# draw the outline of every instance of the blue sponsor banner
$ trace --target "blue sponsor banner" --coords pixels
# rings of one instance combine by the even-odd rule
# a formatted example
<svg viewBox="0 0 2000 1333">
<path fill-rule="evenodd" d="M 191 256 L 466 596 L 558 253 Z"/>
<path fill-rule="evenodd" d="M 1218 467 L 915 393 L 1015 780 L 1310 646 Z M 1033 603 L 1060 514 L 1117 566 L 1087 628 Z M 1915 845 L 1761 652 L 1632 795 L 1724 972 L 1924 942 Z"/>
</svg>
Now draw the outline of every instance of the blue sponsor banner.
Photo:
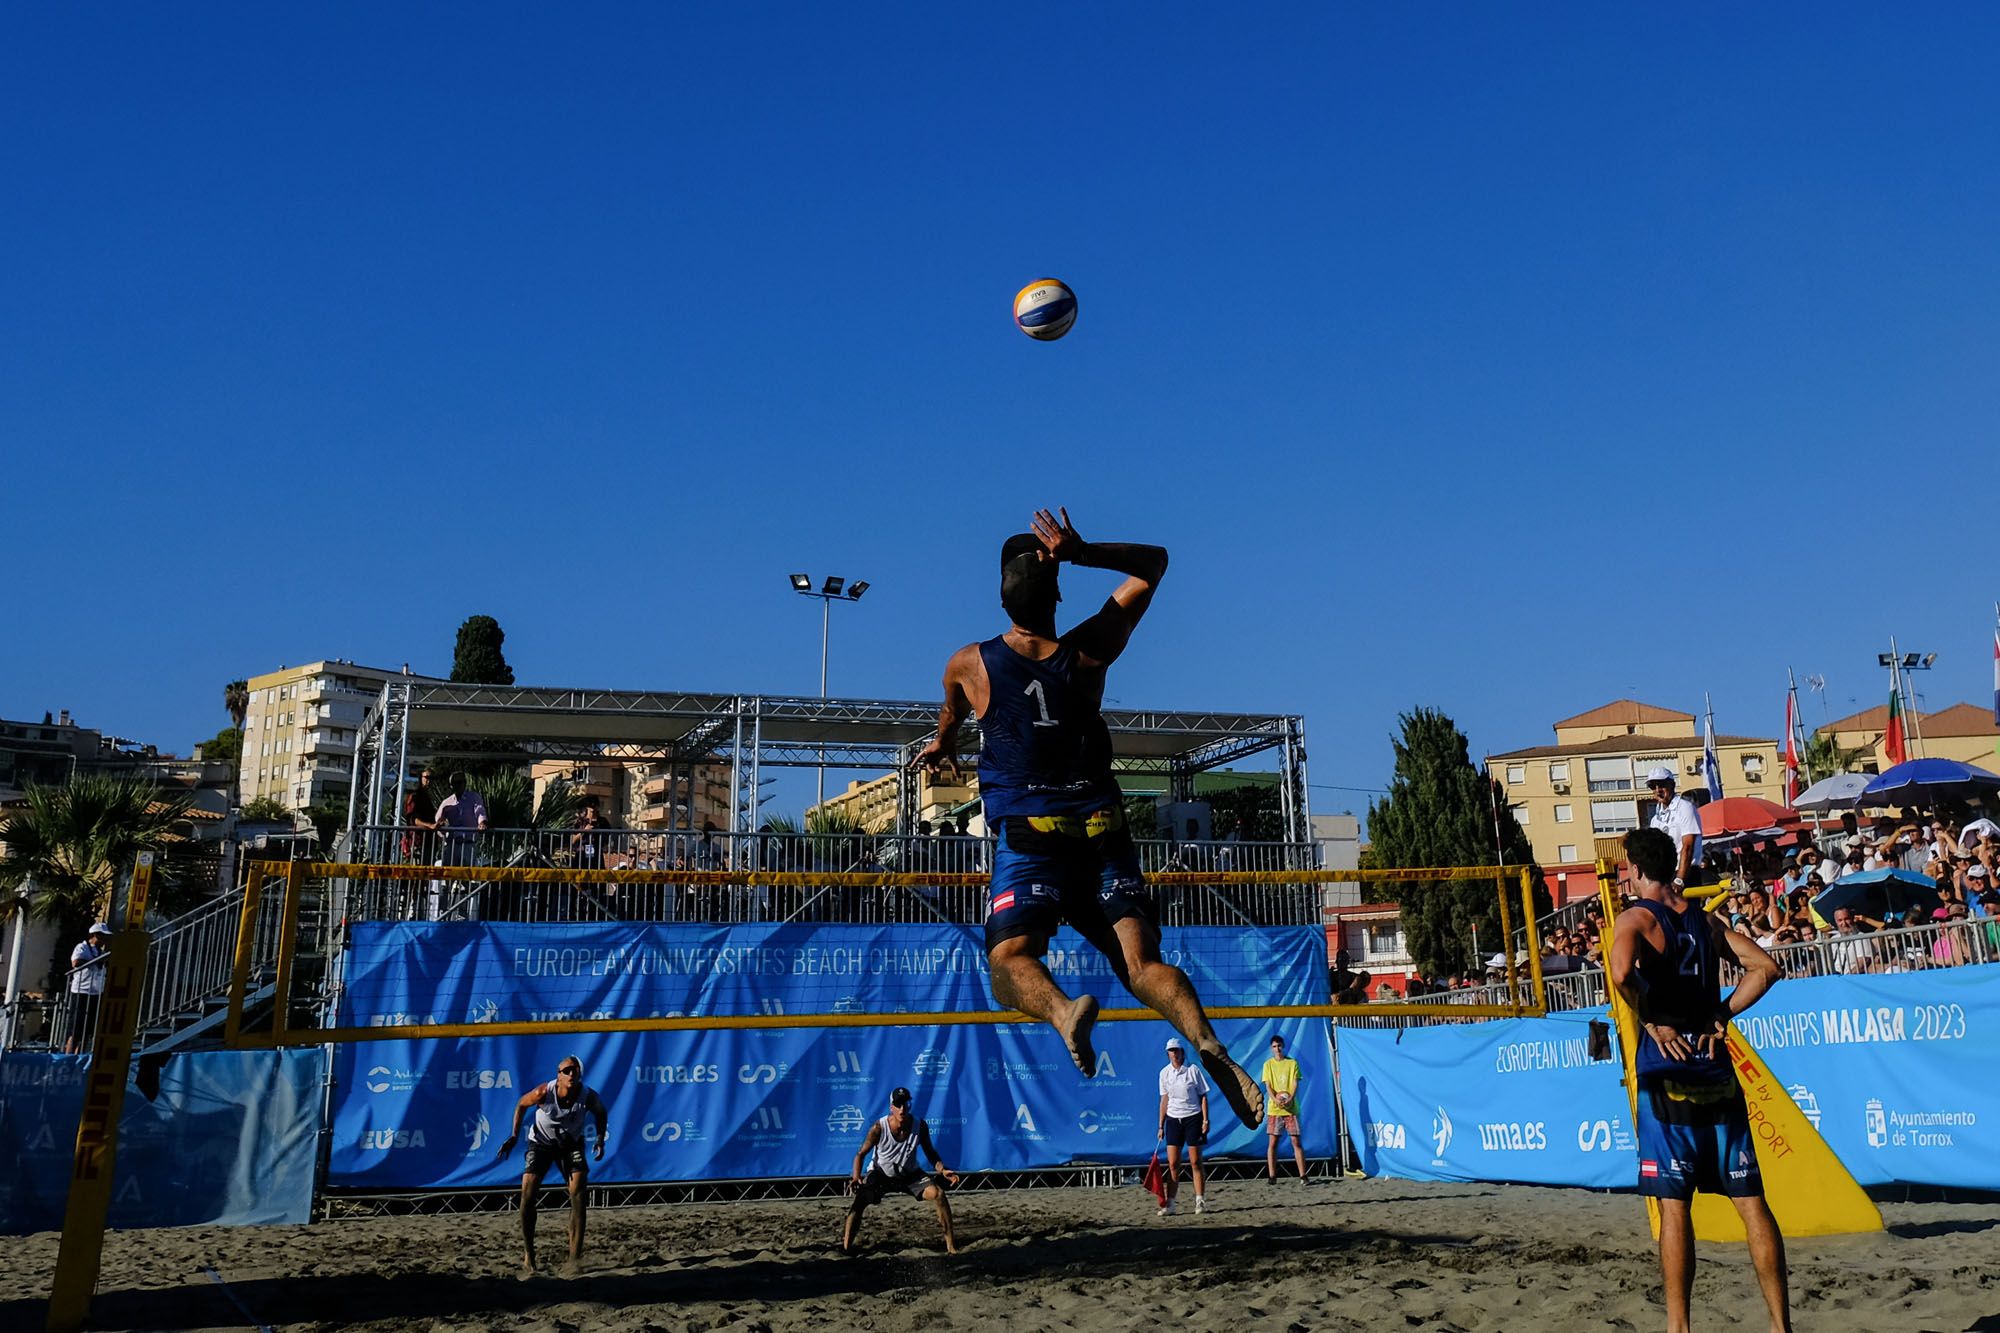
<svg viewBox="0 0 2000 1333">
<path fill-rule="evenodd" d="M 1603 1016 L 1602 1009 L 1539 1019 L 1507 1020 L 1404 1030 L 1338 1030 L 1342 1101 L 1351 1138 L 1364 1172 L 1419 1180 L 1516 1182 L 1608 1188 L 1631 1187 L 1636 1177 L 1636 1143 L 1618 1062 L 1589 1059 L 1588 1021 Z"/>
<path fill-rule="evenodd" d="M 214 1224 L 303 1223 L 310 1220 L 317 1146 L 322 1120 L 322 1051 L 192 1052 L 168 1056 L 157 1068 L 157 1084 L 134 1076 L 122 1112 L 109 1225 L 116 1228 Z M 90 1057 L 16 1052 L 0 1058 L 0 1232 L 20 1233 L 61 1228 Z"/>
<path fill-rule="evenodd" d="M 1154 1151 L 1167 1024 L 1118 1021 L 1097 1027 L 1098 1074 L 1087 1081 L 1075 1070 L 1059 1037 L 1041 1024 L 649 1033 L 359 1043 L 337 1048 L 334 1135 L 328 1183 L 335 1188 L 416 1188 L 508 1185 L 519 1180 L 523 1150 L 496 1161 L 520 1096 L 553 1076 L 561 1057 L 575 1053 L 609 1109 L 609 1148 L 591 1178 L 606 1182 L 845 1175 L 869 1123 L 887 1112 L 890 1091 L 908 1085 L 948 1164 L 959 1170 L 1015 1169 L 1080 1162 L 1141 1163 Z M 1261 1069 L 1271 1034 L 1281 1034 L 1302 1066 L 1301 1129 L 1308 1153 L 1329 1156 L 1335 1143 L 1328 1030 L 1324 1019 L 1220 1022 L 1217 1030 L 1255 1076 Z M 1265 1131 L 1243 1129 L 1219 1098 L 1212 1100 L 1212 1152 L 1263 1156 Z"/>
<path fill-rule="evenodd" d="M 1891 974 L 1787 980 L 1739 1021 L 1739 1027 L 1860 1184 L 1892 1182 L 2000 1190 L 2000 1159 L 1992 1150 L 2000 1120 L 2000 963 Z"/>
<path fill-rule="evenodd" d="M 2000 1190 L 2000 1161 L 1986 1148 L 2000 1117 L 2000 996 L 2000 963 L 1897 974 L 1785 980 L 1737 1024 L 1842 1162 L 1862 1185 L 1904 1183 Z M 1636 1150 L 1619 1063 L 1588 1061 L 1586 1025 L 1601 1009 L 1545 1018 L 1394 1031 L 1341 1030 L 1338 1034 L 1343 1106 L 1364 1171 L 1414 1179 L 1508 1181 L 1627 1189 L 1636 1183 Z"/>
<path fill-rule="evenodd" d="M 922 925 L 777 924 L 724 926 L 672 923 L 530 924 L 529 923 L 356 923 L 345 959 L 339 1019 L 346 1025 L 531 1021 L 676 1015 L 841 1012 L 956 1012 L 998 1009 L 988 985 L 983 932 L 977 927 Z M 1162 957 L 1186 971 L 1200 992 L 1241 1005 L 1325 1002 L 1327 994 L 1323 931 L 1308 927 L 1185 927 L 1163 932 Z M 1053 937 L 1046 961 L 1059 984 L 1072 993 L 1108 994 L 1118 986 L 1105 958 L 1067 928 Z"/>
</svg>

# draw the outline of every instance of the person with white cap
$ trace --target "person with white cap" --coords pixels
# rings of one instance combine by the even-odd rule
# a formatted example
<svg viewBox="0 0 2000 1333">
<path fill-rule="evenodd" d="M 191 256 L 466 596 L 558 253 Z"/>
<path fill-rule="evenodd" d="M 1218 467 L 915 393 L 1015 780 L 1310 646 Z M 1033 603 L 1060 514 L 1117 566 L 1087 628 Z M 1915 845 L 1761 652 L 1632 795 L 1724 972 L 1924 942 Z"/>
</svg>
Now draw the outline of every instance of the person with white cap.
<svg viewBox="0 0 2000 1333">
<path fill-rule="evenodd" d="M 102 995 L 105 988 L 105 957 L 108 953 L 111 928 L 106 922 L 100 921 L 89 926 L 86 939 L 74 948 L 70 957 L 71 969 L 68 975 L 68 1033 L 65 1048 L 66 1054 L 79 1054 L 87 1051 L 94 1035 Z"/>
<path fill-rule="evenodd" d="M 1200 1066 L 1188 1062 L 1184 1045 L 1178 1037 L 1168 1037 L 1165 1046 L 1168 1062 L 1159 1074 L 1159 1138 L 1165 1143 L 1168 1157 L 1165 1185 L 1165 1200 L 1158 1209 L 1158 1216 L 1172 1216 L 1177 1210 L 1178 1169 L 1182 1147 L 1187 1149 L 1195 1195 L 1195 1213 L 1205 1212 L 1205 1183 L 1202 1153 L 1209 1126 L 1209 1084 Z"/>
<path fill-rule="evenodd" d="M 1645 782 L 1652 793 L 1657 806 L 1649 826 L 1667 834 L 1677 852 L 1676 888 L 1705 882 L 1704 850 L 1698 809 L 1688 797 L 1676 794 L 1676 779 L 1672 767 L 1661 765 L 1649 770 Z"/>
</svg>

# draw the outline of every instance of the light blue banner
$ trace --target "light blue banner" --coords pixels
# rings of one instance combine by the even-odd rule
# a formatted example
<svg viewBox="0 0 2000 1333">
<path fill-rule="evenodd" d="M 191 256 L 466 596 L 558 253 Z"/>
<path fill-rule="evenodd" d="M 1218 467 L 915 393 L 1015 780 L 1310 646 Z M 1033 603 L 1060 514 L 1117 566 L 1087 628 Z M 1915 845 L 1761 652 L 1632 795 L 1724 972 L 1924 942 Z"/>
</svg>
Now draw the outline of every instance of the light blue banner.
<svg viewBox="0 0 2000 1333">
<path fill-rule="evenodd" d="M 1153 1152 L 1167 1024 L 1117 1021 L 1097 1028 L 1098 1074 L 1087 1081 L 1075 1070 L 1059 1038 L 1042 1025 L 980 1025 L 632 1034 L 353 1044 L 337 1048 L 334 1138 L 328 1184 L 336 1188 L 414 1188 L 510 1185 L 521 1177 L 521 1150 L 496 1162 L 517 1101 L 574 1052 L 609 1108 L 609 1149 L 591 1178 L 608 1182 L 845 1175 L 869 1123 L 887 1112 L 891 1089 L 908 1085 L 948 1164 L 959 1170 L 1005 1170 L 1080 1162 L 1140 1163 Z M 1255 1075 L 1260 1071 L 1271 1034 L 1282 1034 L 1302 1067 L 1301 1130 L 1309 1154 L 1330 1156 L 1335 1138 L 1326 1020 L 1225 1021 L 1219 1033 Z M 1212 1151 L 1263 1156 L 1264 1132 L 1243 1129 L 1218 1097 L 1212 1101 Z"/>
<path fill-rule="evenodd" d="M 2000 1116 L 2000 976 L 1999 963 L 1874 976 L 1783 980 L 1738 1025 L 1860 1184 L 1909 1183 L 2000 1190 L 2000 1160 L 1990 1148 Z M 1343 1029 L 1338 1032 L 1342 1103 L 1364 1171 L 1413 1179 L 1504 1181 L 1628 1189 L 1636 1182 L 1636 1151 L 1619 1064 L 1587 1059 L 1587 1021 L 1605 1016 L 1601 1009 L 1545 1018 L 1394 1031 Z"/>
<path fill-rule="evenodd" d="M 671 923 L 528 924 L 530 923 L 356 923 L 343 964 L 340 1016 L 343 1024 L 372 1025 L 755 1013 L 991 1011 L 1001 1007 L 991 998 L 981 929 L 938 925 L 767 924 L 723 926 Z M 1327 997 L 1324 932 L 1314 927 L 1187 927 L 1163 931 L 1162 957 L 1186 970 L 1200 993 L 1241 1005 L 1324 1002 Z M 1065 990 L 1108 995 L 1119 987 L 1104 957 L 1067 928 L 1053 937 L 1046 962 Z"/>
<path fill-rule="evenodd" d="M 121 1115 L 110 1225 L 117 1228 L 214 1224 L 304 1223 L 310 1221 L 316 1153 L 322 1118 L 322 1051 L 200 1052 L 171 1055 L 159 1065 L 156 1095 L 147 1096 L 150 1080 L 133 1079 Z M 0 1058 L 0 1232 L 15 1234 L 61 1228 L 89 1057 L 16 1053 Z"/>
<path fill-rule="evenodd" d="M 1364 1172 L 1419 1180 L 1516 1182 L 1613 1188 L 1632 1186 L 1636 1177 L 1636 1144 L 1618 1062 L 1589 1060 L 1588 1021 L 1604 1014 L 1601 1009 L 1541 1019 L 1507 1020 L 1404 1030 L 1338 1029 L 1341 1095 L 1351 1137 Z"/>
</svg>

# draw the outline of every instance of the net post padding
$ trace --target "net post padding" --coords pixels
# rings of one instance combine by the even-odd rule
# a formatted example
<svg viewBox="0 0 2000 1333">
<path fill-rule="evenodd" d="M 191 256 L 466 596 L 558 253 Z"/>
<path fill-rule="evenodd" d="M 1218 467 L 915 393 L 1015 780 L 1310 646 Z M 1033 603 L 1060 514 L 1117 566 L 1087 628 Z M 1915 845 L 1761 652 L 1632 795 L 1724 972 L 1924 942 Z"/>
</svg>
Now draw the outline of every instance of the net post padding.
<svg viewBox="0 0 2000 1333">
<path fill-rule="evenodd" d="M 225 1043 L 235 1047 L 303 1046 L 405 1039 L 446 1039 L 592 1033 L 1017 1024 L 1041 1021 L 1017 1011 L 977 1009 L 924 1012 L 818 1012 L 648 1015 L 470 1022 L 390 1023 L 293 1028 L 288 1022 L 302 888 L 308 878 L 425 883 L 448 879 L 472 884 L 772 888 L 984 889 L 989 879 L 985 873 L 656 869 L 583 869 L 555 867 L 390 865 L 310 861 L 249 861 L 243 913 L 225 1023 Z M 1485 865 L 1358 870 L 1159 871 L 1147 874 L 1149 886 L 1191 888 L 1468 881 L 1493 884 L 1504 923 L 1511 921 L 1508 892 L 1518 881 L 1526 921 L 1524 942 L 1531 962 L 1526 996 L 1503 1003 L 1467 1004 L 1392 1002 L 1231 1005 L 1204 995 L 1204 1010 L 1212 1019 L 1327 1018 L 1420 1018 L 1451 1021 L 1545 1016 L 1547 1008 L 1533 908 L 1531 872 L 1525 867 Z M 276 985 L 270 1027 L 254 1031 L 244 1023 L 262 890 L 270 879 L 284 884 L 281 923 L 274 944 Z M 1156 1021 L 1160 1016 L 1148 1007 L 1101 1008 L 1099 1022 Z M 1514 972 L 1510 927 L 1506 930 L 1510 997 L 1524 990 Z M 750 923 L 706 922 L 712 926 Z"/>
</svg>

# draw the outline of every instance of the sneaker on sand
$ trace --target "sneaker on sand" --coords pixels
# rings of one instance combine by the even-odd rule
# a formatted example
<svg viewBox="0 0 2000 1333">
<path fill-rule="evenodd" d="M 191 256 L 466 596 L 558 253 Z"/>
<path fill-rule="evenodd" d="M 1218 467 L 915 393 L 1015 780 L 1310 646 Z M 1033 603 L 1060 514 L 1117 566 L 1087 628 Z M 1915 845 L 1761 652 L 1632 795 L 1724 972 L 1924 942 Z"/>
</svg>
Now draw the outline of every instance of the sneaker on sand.
<svg viewBox="0 0 2000 1333">
<path fill-rule="evenodd" d="M 1175 1215 L 1176 1211 L 1177 1200 L 1171 1199 L 1159 1207 L 1157 1216 L 1161 1217 L 1166 1217 Z"/>
<path fill-rule="evenodd" d="M 1219 1045 L 1213 1050 L 1201 1050 L 1200 1060 L 1212 1083 L 1246 1127 L 1254 1129 L 1262 1123 L 1264 1115 L 1264 1099 L 1261 1087 Z"/>
<path fill-rule="evenodd" d="M 1196 1214 L 1201 1214 L 1205 1212 L 1205 1198 L 1201 1195 L 1196 1195 L 1194 1210 Z"/>
</svg>

